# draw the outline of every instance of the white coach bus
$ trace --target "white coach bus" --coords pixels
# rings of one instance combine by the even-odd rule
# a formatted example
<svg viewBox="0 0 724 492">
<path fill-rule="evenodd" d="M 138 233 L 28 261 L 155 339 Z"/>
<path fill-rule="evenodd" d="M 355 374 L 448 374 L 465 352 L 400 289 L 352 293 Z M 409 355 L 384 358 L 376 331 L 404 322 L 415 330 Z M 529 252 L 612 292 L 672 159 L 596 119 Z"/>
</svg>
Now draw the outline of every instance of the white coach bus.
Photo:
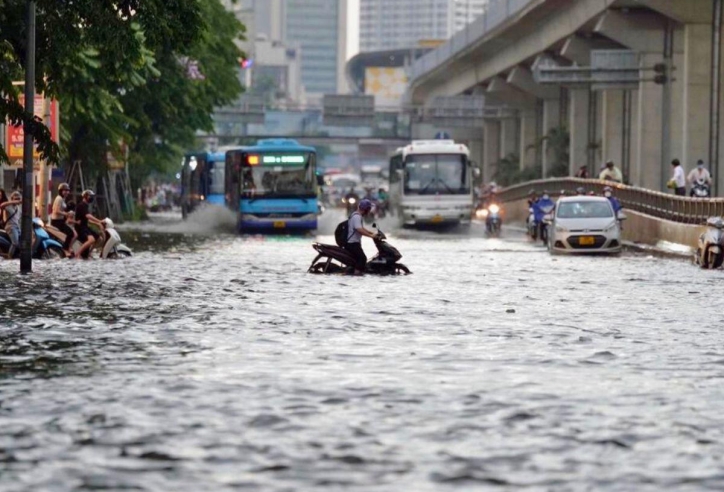
<svg viewBox="0 0 724 492">
<path fill-rule="evenodd" d="M 447 226 L 460 224 L 469 225 L 474 205 L 473 184 L 473 169 L 469 157 L 469 149 L 464 145 L 456 143 L 452 140 L 418 140 L 398 149 L 390 159 L 390 205 L 403 226 Z"/>
</svg>

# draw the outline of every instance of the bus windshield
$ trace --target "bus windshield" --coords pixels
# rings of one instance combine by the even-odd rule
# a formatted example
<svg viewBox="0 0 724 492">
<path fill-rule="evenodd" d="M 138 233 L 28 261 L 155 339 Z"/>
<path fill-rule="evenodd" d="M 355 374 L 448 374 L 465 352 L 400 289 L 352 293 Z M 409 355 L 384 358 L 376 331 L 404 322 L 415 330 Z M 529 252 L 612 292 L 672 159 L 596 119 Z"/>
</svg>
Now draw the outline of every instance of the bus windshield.
<svg viewBox="0 0 724 492">
<path fill-rule="evenodd" d="M 259 165 L 245 165 L 242 170 L 242 191 L 245 196 L 262 197 L 299 197 L 312 196 L 316 195 L 315 186 L 316 182 L 312 154 L 306 153 L 298 158 L 294 163 L 284 162 L 290 159 L 283 159 L 283 154 L 273 154 L 265 153 L 259 157 Z"/>
<path fill-rule="evenodd" d="M 465 156 L 460 154 L 447 154 L 425 155 L 421 154 L 408 156 L 405 163 L 404 184 L 404 193 L 410 195 L 437 194 L 456 195 L 469 194 L 471 190 L 468 176 L 469 174 Z"/>
</svg>

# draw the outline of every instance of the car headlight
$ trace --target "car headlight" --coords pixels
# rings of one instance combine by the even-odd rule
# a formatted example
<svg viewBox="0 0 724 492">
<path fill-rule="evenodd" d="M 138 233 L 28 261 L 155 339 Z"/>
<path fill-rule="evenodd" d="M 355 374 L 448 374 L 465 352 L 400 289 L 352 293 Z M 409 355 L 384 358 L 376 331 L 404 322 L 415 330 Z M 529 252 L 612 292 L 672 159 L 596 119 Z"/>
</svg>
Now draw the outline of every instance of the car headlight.
<svg viewBox="0 0 724 492">
<path fill-rule="evenodd" d="M 613 222 L 613 223 L 608 226 L 608 227 L 604 229 L 604 232 L 611 232 L 618 228 L 618 226 L 617 222 Z"/>
<path fill-rule="evenodd" d="M 560 233 L 564 233 L 568 232 L 568 229 L 562 226 L 556 226 L 555 229 L 556 232 Z"/>
<path fill-rule="evenodd" d="M 487 218 L 487 217 L 489 213 L 487 209 L 481 209 L 476 211 L 476 218 Z"/>
</svg>

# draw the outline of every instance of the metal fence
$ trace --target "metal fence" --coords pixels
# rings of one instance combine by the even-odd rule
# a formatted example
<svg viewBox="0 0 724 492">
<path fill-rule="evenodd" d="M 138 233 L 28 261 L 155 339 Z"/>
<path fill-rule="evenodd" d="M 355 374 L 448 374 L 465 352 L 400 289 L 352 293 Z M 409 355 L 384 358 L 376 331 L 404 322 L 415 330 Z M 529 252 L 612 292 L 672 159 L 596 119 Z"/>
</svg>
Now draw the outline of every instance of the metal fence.
<svg viewBox="0 0 724 492">
<path fill-rule="evenodd" d="M 539 195 L 546 191 L 552 196 L 574 195 L 581 186 L 587 193 L 592 191 L 601 196 L 606 186 L 611 186 L 614 194 L 620 201 L 624 208 L 659 218 L 681 223 L 700 225 L 705 223 L 707 218 L 715 216 L 724 217 L 724 198 L 701 199 L 676 196 L 660 192 L 593 179 L 561 178 L 532 181 L 509 187 L 501 191 L 498 196 L 501 201 L 508 202 L 526 199 L 532 190 Z"/>
</svg>

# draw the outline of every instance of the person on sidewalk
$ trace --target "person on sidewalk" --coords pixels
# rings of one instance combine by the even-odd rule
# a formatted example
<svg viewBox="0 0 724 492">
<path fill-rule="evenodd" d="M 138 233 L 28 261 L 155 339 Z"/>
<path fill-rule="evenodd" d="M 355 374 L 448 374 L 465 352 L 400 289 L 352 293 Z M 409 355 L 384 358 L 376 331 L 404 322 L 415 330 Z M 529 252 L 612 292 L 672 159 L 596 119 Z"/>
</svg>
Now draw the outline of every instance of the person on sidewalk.
<svg viewBox="0 0 724 492">
<path fill-rule="evenodd" d="M 670 180 L 667 186 L 674 189 L 675 195 L 680 196 L 686 196 L 686 180 L 683 168 L 680 163 L 679 159 L 673 159 L 671 163 L 672 167 L 672 175 Z"/>
<path fill-rule="evenodd" d="M 20 247 L 21 222 L 22 210 L 21 212 L 22 200 L 22 196 L 19 191 L 15 191 L 10 195 L 10 199 L 0 205 L 0 210 L 3 214 L 3 218 L 5 225 L 5 231 L 9 236 L 11 243 L 7 256 L 8 259 L 13 259 Z"/>
<path fill-rule="evenodd" d="M 623 183 L 623 176 L 621 170 L 616 167 L 615 166 L 613 161 L 610 160 L 606 162 L 605 167 L 599 175 L 599 179 L 603 180 L 612 181 L 619 183 Z"/>
</svg>

